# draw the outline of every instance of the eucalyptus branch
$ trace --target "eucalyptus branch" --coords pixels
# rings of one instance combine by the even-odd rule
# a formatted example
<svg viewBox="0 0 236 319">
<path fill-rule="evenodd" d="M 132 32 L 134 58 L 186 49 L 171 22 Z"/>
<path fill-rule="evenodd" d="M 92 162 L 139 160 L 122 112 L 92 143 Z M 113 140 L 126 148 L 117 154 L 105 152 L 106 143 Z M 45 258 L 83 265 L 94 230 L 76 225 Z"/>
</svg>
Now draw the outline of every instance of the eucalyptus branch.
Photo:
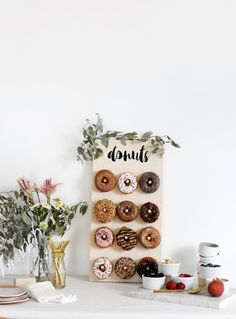
<svg viewBox="0 0 236 319">
<path fill-rule="evenodd" d="M 118 141 L 123 145 L 127 145 L 127 141 L 138 141 L 145 142 L 150 141 L 151 145 L 151 152 L 160 156 L 164 155 L 165 148 L 165 144 L 170 144 L 174 147 L 179 148 L 180 146 L 168 136 L 160 136 L 156 135 L 151 131 L 146 132 L 140 135 L 136 132 L 131 132 L 125 133 L 118 131 L 108 131 L 104 132 L 103 125 L 103 121 L 98 113 L 96 113 L 97 119 L 96 123 L 92 123 L 89 119 L 86 119 L 86 124 L 83 130 L 83 139 L 81 143 L 77 149 L 77 160 L 83 163 L 85 161 L 92 161 L 96 159 L 103 155 L 103 150 L 99 146 L 98 141 L 99 139 L 101 143 L 106 149 L 109 145 L 110 139 L 112 138 Z"/>
</svg>

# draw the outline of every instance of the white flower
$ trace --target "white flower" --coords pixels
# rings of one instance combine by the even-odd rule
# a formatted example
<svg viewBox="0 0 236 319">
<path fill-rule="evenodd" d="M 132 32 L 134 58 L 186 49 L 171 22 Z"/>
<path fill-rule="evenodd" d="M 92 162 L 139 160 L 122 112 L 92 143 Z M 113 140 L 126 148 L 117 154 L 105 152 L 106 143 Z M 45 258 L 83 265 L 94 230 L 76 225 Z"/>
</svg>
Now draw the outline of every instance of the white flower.
<svg viewBox="0 0 236 319">
<path fill-rule="evenodd" d="M 42 207 L 49 210 L 51 209 L 51 205 L 50 205 L 46 203 L 45 204 L 44 203 Z"/>
<path fill-rule="evenodd" d="M 64 201 L 63 206 L 63 208 L 68 209 L 70 209 L 70 206 L 66 203 Z"/>
<path fill-rule="evenodd" d="M 53 206 L 57 209 L 62 208 L 64 204 L 64 203 L 61 199 L 57 198 L 53 200 L 55 201 L 53 202 L 55 202 Z"/>
<path fill-rule="evenodd" d="M 30 209 L 33 210 L 36 208 L 40 207 L 41 205 L 38 203 L 34 204 L 33 207 L 32 205 Z"/>
<path fill-rule="evenodd" d="M 39 225 L 42 230 L 46 230 L 48 227 L 48 223 L 44 221 L 39 224 L 41 225 Z"/>
</svg>

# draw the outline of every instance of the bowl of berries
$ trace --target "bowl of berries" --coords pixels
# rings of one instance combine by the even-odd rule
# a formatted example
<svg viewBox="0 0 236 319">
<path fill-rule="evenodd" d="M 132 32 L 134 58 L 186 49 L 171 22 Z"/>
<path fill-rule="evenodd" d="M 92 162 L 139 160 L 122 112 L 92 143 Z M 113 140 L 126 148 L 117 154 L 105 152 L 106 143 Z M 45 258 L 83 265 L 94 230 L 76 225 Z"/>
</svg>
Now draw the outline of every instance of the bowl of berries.
<svg viewBox="0 0 236 319">
<path fill-rule="evenodd" d="M 186 273 L 181 273 L 177 276 L 171 276 L 171 280 L 172 280 L 178 284 L 179 282 L 183 283 L 185 287 L 184 289 L 192 289 L 194 284 L 194 276 L 191 275 Z"/>
<path fill-rule="evenodd" d="M 222 266 L 217 264 L 207 263 L 201 263 L 199 266 L 199 277 L 203 279 L 213 278 L 218 277 L 220 277 L 222 268 Z"/>
<path fill-rule="evenodd" d="M 165 283 L 165 277 L 163 273 L 152 273 L 150 274 L 145 276 L 144 274 L 142 277 L 143 288 L 151 290 L 158 290 L 163 288 Z"/>
</svg>

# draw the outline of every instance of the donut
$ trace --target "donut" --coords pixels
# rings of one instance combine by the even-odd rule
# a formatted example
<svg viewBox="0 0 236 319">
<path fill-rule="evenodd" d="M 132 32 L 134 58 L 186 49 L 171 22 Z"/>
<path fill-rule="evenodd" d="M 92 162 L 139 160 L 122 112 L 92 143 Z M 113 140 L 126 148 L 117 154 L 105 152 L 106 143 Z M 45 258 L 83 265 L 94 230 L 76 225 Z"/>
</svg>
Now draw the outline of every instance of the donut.
<svg viewBox="0 0 236 319">
<path fill-rule="evenodd" d="M 148 193 L 152 193 L 156 192 L 160 184 L 160 180 L 157 174 L 156 174 L 152 172 L 144 172 L 146 173 L 142 174 L 139 180 L 139 185 L 143 192 Z"/>
<path fill-rule="evenodd" d="M 160 235 L 158 231 L 158 230 L 153 227 L 145 227 L 140 231 L 138 235 L 138 239 L 141 245 L 145 248 L 150 248 L 152 249 L 158 247 L 160 243 L 161 239 Z"/>
<path fill-rule="evenodd" d="M 140 277 L 144 276 L 142 275 L 149 276 L 156 276 L 158 273 L 158 264 L 156 260 L 154 258 L 150 257 L 143 257 L 139 262 L 137 266 L 137 271 Z"/>
<path fill-rule="evenodd" d="M 111 274 L 113 269 L 113 267 L 112 263 L 108 258 L 104 257 L 99 257 L 94 261 L 93 268 L 94 275 L 101 280 L 107 279 Z"/>
<path fill-rule="evenodd" d="M 115 272 L 117 276 L 123 279 L 129 279 L 135 274 L 136 270 L 136 265 L 135 261 L 128 257 L 122 257 L 118 259 L 115 265 Z"/>
<path fill-rule="evenodd" d="M 140 209 L 140 215 L 144 222 L 151 223 L 155 222 L 158 218 L 160 214 L 160 212 L 158 206 L 153 203 L 149 202 L 146 202 L 148 203 L 143 204 Z"/>
<path fill-rule="evenodd" d="M 103 170 L 98 171 L 95 177 L 95 185 L 99 191 L 104 192 L 108 192 L 115 188 L 116 182 L 116 178 L 114 174 L 110 171 L 105 169 Z"/>
<path fill-rule="evenodd" d="M 121 174 L 118 181 L 118 185 L 121 192 L 126 193 L 130 193 L 134 192 L 134 191 L 137 187 L 137 180 L 135 176 L 132 174 L 127 172 L 122 174 Z"/>
<path fill-rule="evenodd" d="M 94 237 L 95 242 L 99 247 L 104 248 L 110 247 L 113 244 L 114 240 L 114 235 L 111 229 L 107 227 L 101 227 L 96 230 Z"/>
<path fill-rule="evenodd" d="M 116 206 L 112 201 L 107 199 L 105 199 L 97 201 L 94 207 L 94 214 L 97 220 L 102 223 L 106 223 L 111 221 L 115 218 L 116 210 Z"/>
<path fill-rule="evenodd" d="M 116 235 L 116 237 L 117 245 L 121 247 L 122 249 L 126 250 L 130 250 L 135 247 L 138 241 L 137 235 L 135 231 L 129 228 L 124 226 L 120 230 Z"/>
<path fill-rule="evenodd" d="M 123 201 L 117 206 L 116 211 L 117 215 L 122 221 L 129 222 L 133 220 L 137 217 L 138 213 L 138 209 L 136 205 L 133 202 L 129 201 Z"/>
</svg>

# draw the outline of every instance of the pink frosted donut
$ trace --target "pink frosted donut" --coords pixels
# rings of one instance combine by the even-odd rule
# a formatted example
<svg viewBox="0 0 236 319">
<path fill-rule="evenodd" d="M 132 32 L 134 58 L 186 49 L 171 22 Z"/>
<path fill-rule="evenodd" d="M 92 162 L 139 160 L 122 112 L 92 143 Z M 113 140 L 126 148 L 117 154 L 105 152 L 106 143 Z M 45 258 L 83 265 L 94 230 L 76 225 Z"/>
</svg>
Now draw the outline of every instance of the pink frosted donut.
<svg viewBox="0 0 236 319">
<path fill-rule="evenodd" d="M 94 237 L 95 242 L 99 247 L 104 248 L 110 247 L 113 244 L 114 240 L 114 235 L 111 229 L 107 227 L 101 227 L 96 230 Z"/>
</svg>

